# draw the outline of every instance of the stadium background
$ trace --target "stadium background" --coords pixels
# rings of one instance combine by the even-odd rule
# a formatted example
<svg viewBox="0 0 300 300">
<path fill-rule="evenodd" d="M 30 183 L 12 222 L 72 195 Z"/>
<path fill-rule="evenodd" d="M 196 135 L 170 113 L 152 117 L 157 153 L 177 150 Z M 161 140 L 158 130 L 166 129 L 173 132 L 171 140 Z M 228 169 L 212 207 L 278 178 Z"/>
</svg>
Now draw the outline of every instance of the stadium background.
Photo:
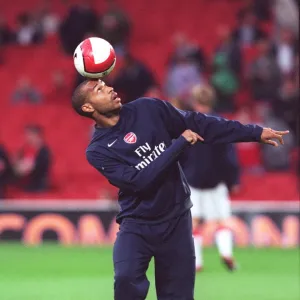
<svg viewBox="0 0 300 300">
<path fill-rule="evenodd" d="M 117 193 L 104 178 L 89 166 L 85 159 L 85 149 L 92 132 L 92 122 L 77 117 L 70 107 L 70 98 L 73 88 L 81 79 L 76 76 L 72 61 L 72 39 L 65 39 L 71 31 L 79 41 L 87 36 L 104 33 L 100 24 L 110 4 L 104 1 L 55 1 L 17 0 L 13 2 L 0 1 L 0 79 L 1 83 L 0 142 L 7 151 L 12 163 L 24 142 L 24 126 L 31 124 L 41 126 L 52 157 L 50 183 L 46 191 L 28 192 L 12 181 L 5 190 L 5 199 L 0 201 L 0 300 L 21 299 L 112 299 L 112 283 L 111 248 L 117 229 L 114 219 L 117 209 L 116 199 Z M 171 1 L 120 0 L 115 2 L 129 21 L 129 29 L 114 45 L 118 50 L 118 61 L 116 69 L 107 81 L 112 82 L 126 69 L 125 53 L 129 52 L 149 69 L 153 78 L 145 94 L 166 99 L 179 106 L 185 106 L 188 95 L 184 89 L 176 95 L 168 93 L 168 79 L 172 70 L 170 59 L 181 41 L 203 51 L 199 74 L 202 82 L 214 82 L 216 50 L 220 47 L 222 33 L 228 31 L 235 35 L 241 67 L 234 74 L 238 85 L 230 95 L 218 94 L 219 110 L 225 117 L 267 125 L 270 119 L 265 118 L 275 112 L 275 126 L 290 126 L 293 138 L 288 144 L 286 152 L 266 152 L 259 144 L 239 144 L 238 151 L 242 172 L 241 189 L 232 196 L 234 215 L 230 222 L 238 248 L 236 254 L 242 269 L 235 274 L 228 274 L 220 267 L 213 245 L 214 224 L 208 224 L 205 229 L 206 256 L 205 271 L 197 277 L 195 299 L 283 299 L 290 300 L 299 298 L 299 194 L 298 185 L 299 161 L 298 156 L 299 138 L 298 131 L 299 59 L 296 53 L 293 58 L 292 69 L 287 71 L 278 61 L 281 78 L 273 99 L 259 99 L 253 90 L 253 78 L 249 77 L 249 70 L 259 57 L 261 39 L 275 45 L 282 43 L 280 33 L 283 28 L 289 28 L 298 44 L 298 1 L 199 0 L 191 0 L 187 3 L 175 0 Z M 258 36 L 247 42 L 238 39 L 238 32 L 243 26 L 243 16 L 250 10 L 258 19 L 255 29 Z M 87 24 L 71 17 L 75 3 L 80 6 L 92 6 L 84 9 L 86 15 L 92 9 L 96 27 L 91 31 Z M 278 106 L 284 86 L 293 83 L 296 100 Z M 36 92 L 36 98 L 16 97 L 16 92 L 24 87 L 24 83 Z M 21 37 L 22 26 L 30 28 L 29 37 L 35 31 L 33 40 Z M 271 166 L 268 157 L 274 162 L 283 156 L 286 164 Z M 30 14 L 29 21 L 21 21 L 20 14 Z M 149 299 L 155 299 L 153 279 Z M 221 105 L 229 101 L 230 105 L 225 108 Z M 149 275 L 151 280 L 154 274 L 151 268 Z"/>
</svg>

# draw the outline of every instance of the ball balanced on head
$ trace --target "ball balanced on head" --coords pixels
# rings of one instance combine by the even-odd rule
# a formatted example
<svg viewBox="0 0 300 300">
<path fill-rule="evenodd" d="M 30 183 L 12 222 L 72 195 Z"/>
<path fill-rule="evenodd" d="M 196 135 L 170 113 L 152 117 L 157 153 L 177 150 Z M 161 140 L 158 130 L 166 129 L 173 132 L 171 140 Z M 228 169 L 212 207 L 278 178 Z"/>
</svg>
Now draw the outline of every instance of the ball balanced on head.
<svg viewBox="0 0 300 300">
<path fill-rule="evenodd" d="M 75 50 L 73 55 L 74 63 L 76 70 L 83 76 L 89 78 L 102 78 L 106 76 L 114 69 L 116 61 L 116 57 L 115 52 L 111 44 L 105 40 L 100 38 L 95 37 L 91 37 L 86 39 L 79 44 Z"/>
</svg>

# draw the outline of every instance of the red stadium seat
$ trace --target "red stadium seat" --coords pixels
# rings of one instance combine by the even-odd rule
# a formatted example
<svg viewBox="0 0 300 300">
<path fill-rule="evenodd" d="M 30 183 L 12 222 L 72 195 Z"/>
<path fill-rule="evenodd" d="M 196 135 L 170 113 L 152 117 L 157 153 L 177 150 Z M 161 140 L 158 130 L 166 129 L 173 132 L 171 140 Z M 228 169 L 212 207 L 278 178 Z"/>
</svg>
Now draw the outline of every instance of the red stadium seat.
<svg viewBox="0 0 300 300">
<path fill-rule="evenodd" d="M 22 143 L 22 130 L 25 124 L 36 123 L 44 127 L 47 141 L 53 152 L 52 184 L 53 188 L 52 192 L 35 195 L 21 192 L 15 189 L 10 190 L 9 195 L 17 199 L 31 198 L 38 199 L 42 198 L 49 199 L 98 199 L 101 189 L 109 189 L 115 192 L 115 188 L 111 187 L 106 179 L 89 166 L 85 158 L 85 149 L 91 133 L 91 121 L 81 119 L 70 109 L 68 95 L 65 99 L 48 96 L 45 103 L 38 105 L 20 104 L 16 106 L 10 105 L 9 100 L 17 79 L 24 75 L 28 76 L 37 87 L 47 96 L 50 92 L 50 84 L 52 72 L 56 70 L 62 70 L 66 77 L 67 95 L 71 94 L 72 82 L 75 70 L 72 66 L 72 58 L 64 55 L 61 50 L 58 36 L 47 39 L 42 45 L 25 47 L 15 46 L 10 46 L 5 49 L 5 64 L 0 67 L 0 81 L 5 83 L 1 88 L 1 105 L 0 116 L 1 136 L 11 153 L 15 153 Z M 216 30 L 219 24 L 227 24 L 232 27 L 235 25 L 237 12 L 243 4 L 242 1 L 222 1 L 190 0 L 188 4 L 179 0 L 152 0 L 151 5 L 145 0 L 136 1 L 124 0 L 119 0 L 133 21 L 133 30 L 131 48 L 135 55 L 146 63 L 154 72 L 160 84 L 164 78 L 165 66 L 170 49 L 170 38 L 174 32 L 179 31 L 185 32 L 201 46 L 206 54 L 210 54 L 217 45 Z M 263 179 L 259 176 L 244 176 L 244 187 L 240 199 L 262 200 L 291 199 L 295 198 L 294 178 L 288 174 L 264 175 Z M 7 18 L 14 27 L 17 13 L 33 10 L 40 2 L 39 0 L 17 1 L 6 2 L 1 11 Z M 239 146 L 239 154 L 243 165 L 248 167 L 260 164 L 258 145 L 248 145 Z M 245 61 L 245 68 L 252 62 L 256 55 L 256 48 L 248 48 L 243 50 L 243 54 Z M 62 16 L 67 12 L 67 6 L 60 0 L 51 1 L 56 12 Z M 241 91 L 237 98 L 239 106 L 249 102 L 249 94 L 245 91 Z M 105 4 L 99 1 L 95 4 L 98 11 L 102 10 Z M 264 27 L 272 26 L 267 23 Z"/>
</svg>

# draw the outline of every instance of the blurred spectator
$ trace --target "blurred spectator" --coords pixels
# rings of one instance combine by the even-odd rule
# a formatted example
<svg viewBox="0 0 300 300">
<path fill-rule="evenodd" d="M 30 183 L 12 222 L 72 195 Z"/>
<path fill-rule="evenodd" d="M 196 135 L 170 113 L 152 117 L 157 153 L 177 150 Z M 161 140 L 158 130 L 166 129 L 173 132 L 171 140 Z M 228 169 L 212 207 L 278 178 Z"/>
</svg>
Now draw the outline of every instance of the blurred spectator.
<svg viewBox="0 0 300 300">
<path fill-rule="evenodd" d="M 252 45 L 257 41 L 265 36 L 264 32 L 260 29 L 257 21 L 257 17 L 256 16 L 252 10 L 246 10 L 239 15 L 239 24 L 233 34 L 234 39 L 242 46 L 248 46 Z"/>
<path fill-rule="evenodd" d="M 283 75 L 285 75 L 289 76 L 294 70 L 295 58 L 299 50 L 299 46 L 296 37 L 293 33 L 289 28 L 282 28 L 280 32 L 279 40 L 278 41 L 275 45 L 275 49 L 277 60 L 277 62 Z"/>
<path fill-rule="evenodd" d="M 89 0 L 82 0 L 79 4 L 71 6 L 68 13 L 67 17 L 63 21 L 61 25 L 59 30 L 59 34 L 62 46 L 64 50 L 67 54 L 73 55 L 73 53 L 78 44 L 84 39 L 87 34 L 96 32 L 97 15 L 91 7 Z"/>
<path fill-rule="evenodd" d="M 248 1 L 251 3 L 251 8 L 257 17 L 260 21 L 270 21 L 272 18 L 272 6 L 274 2 L 274 0 L 252 0 Z"/>
<path fill-rule="evenodd" d="M 257 100 L 266 101 L 270 101 L 274 100 L 277 96 L 281 81 L 280 70 L 278 66 L 275 58 L 272 54 L 270 50 L 270 45 L 269 40 L 263 39 L 258 42 L 257 46 L 258 50 L 258 55 L 257 59 L 253 62 L 247 75 L 250 80 L 252 91 L 253 97 Z"/>
<path fill-rule="evenodd" d="M 229 68 L 237 75 L 241 74 L 242 66 L 242 59 L 241 50 L 239 44 L 233 39 L 228 26 L 223 25 L 218 27 L 217 33 L 218 39 L 219 37 L 219 42 L 217 47 L 215 50 L 214 57 L 216 60 L 216 57 L 220 55 L 225 58 L 226 58 L 226 63 L 228 67 Z"/>
<path fill-rule="evenodd" d="M 41 27 L 43 32 L 46 36 L 55 34 L 57 32 L 59 25 L 60 20 L 59 19 L 58 15 L 53 11 L 51 5 L 51 1 L 47 0 L 44 0 L 41 5 L 36 14 L 37 21 L 38 23 Z"/>
<path fill-rule="evenodd" d="M 4 46 L 11 42 L 12 41 L 14 37 L 12 32 L 9 27 L 4 18 L 0 15 L 0 65 L 2 64 L 4 60 L 3 57 L 3 53 L 2 51 Z"/>
<path fill-rule="evenodd" d="M 0 15 L 0 47 L 9 43 L 12 42 L 14 36 L 13 33 L 7 23 L 5 19 Z"/>
<path fill-rule="evenodd" d="M 190 185 L 193 182 L 196 186 L 200 184 L 207 184 L 213 180 L 223 178 L 224 183 L 226 184 L 229 190 L 237 192 L 239 189 L 239 178 L 240 168 L 236 152 L 235 146 L 231 145 L 204 145 L 198 142 L 197 145 L 186 150 L 182 157 L 182 161 L 184 170 L 189 172 L 187 179 Z M 214 89 L 210 86 L 206 84 L 201 85 L 195 85 L 192 89 L 191 96 L 191 100 L 193 111 L 218 117 L 215 111 L 215 106 L 217 101 Z M 199 171 L 200 166 L 193 164 L 192 160 L 184 162 L 186 160 L 191 156 L 195 158 L 199 157 L 197 161 L 201 164 L 202 171 Z M 192 178 L 190 174 L 197 175 Z M 212 165 L 218 166 L 215 169 Z M 228 158 L 224 159 L 224 154 Z M 205 156 L 205 162 L 202 160 Z M 199 178 L 202 173 L 203 177 Z M 189 170 L 185 170 L 188 166 Z"/>
<path fill-rule="evenodd" d="M 40 92 L 33 85 L 29 78 L 25 77 L 23 77 L 18 81 L 14 91 L 13 92 L 11 99 L 13 103 L 17 103 L 25 101 L 27 101 L 31 103 L 38 103 L 42 101 L 42 96 Z"/>
<path fill-rule="evenodd" d="M 283 83 L 282 87 L 278 95 L 272 103 L 273 110 L 275 114 L 275 116 L 283 120 L 288 126 L 291 130 L 294 135 L 298 134 L 297 133 L 297 121 L 299 114 L 298 106 L 299 104 L 299 86 L 297 87 L 294 78 L 286 78 Z"/>
<path fill-rule="evenodd" d="M 65 75 L 61 70 L 57 69 L 51 74 L 51 81 L 49 85 L 49 89 L 47 92 L 46 101 L 49 103 L 55 103 L 53 102 L 60 103 L 66 103 L 66 101 L 70 96 L 70 87 L 68 83 L 67 84 Z"/>
<path fill-rule="evenodd" d="M 188 58 L 190 62 L 192 62 L 196 64 L 200 71 L 204 71 L 206 69 L 206 65 L 205 63 L 206 59 L 203 51 L 197 44 L 193 43 L 188 39 L 186 35 L 180 32 L 178 32 L 173 35 L 172 41 L 174 45 L 174 49 L 170 57 L 169 56 L 169 61 L 168 63 L 171 67 L 176 64 L 178 57 L 184 56 Z"/>
<path fill-rule="evenodd" d="M 217 52 L 214 58 L 213 63 L 213 71 L 211 79 L 211 83 L 214 88 L 215 89 L 218 101 L 216 108 L 216 112 L 232 112 L 235 108 L 234 101 L 234 97 L 238 90 L 239 86 L 238 80 L 236 75 L 230 66 L 227 53 L 225 52 Z"/>
<path fill-rule="evenodd" d="M 116 75 L 109 84 L 113 86 L 116 92 L 118 92 L 121 98 L 123 103 L 127 103 L 132 101 L 148 93 L 152 89 L 156 87 L 156 83 L 153 75 L 149 68 L 146 65 L 139 61 L 130 54 L 126 53 L 124 57 L 122 66 Z"/>
<path fill-rule="evenodd" d="M 118 5 L 115 0 L 107 0 L 108 8 L 106 12 L 101 16 L 98 27 L 98 32 L 101 38 L 103 38 L 110 42 L 113 46 L 115 50 L 118 55 L 122 55 L 126 50 L 129 37 L 130 33 L 130 24 L 129 19 L 125 12 Z"/>
<path fill-rule="evenodd" d="M 29 13 L 22 13 L 17 17 L 18 27 L 17 31 L 16 32 L 16 42 L 21 45 L 28 45 L 32 44 L 39 43 L 43 40 L 43 33 L 41 29 L 36 22 L 35 23 L 32 17 Z"/>
<path fill-rule="evenodd" d="M 53 90 L 54 90 L 58 93 L 64 90 L 65 88 L 65 77 L 62 71 L 60 70 L 55 70 L 52 74 L 52 78 Z"/>
<path fill-rule="evenodd" d="M 51 74 L 52 84 L 52 91 L 57 94 L 65 91 L 66 89 L 66 79 L 64 73 L 60 70 L 56 70 Z"/>
<path fill-rule="evenodd" d="M 7 185 L 10 181 L 12 177 L 13 171 L 11 163 L 7 152 L 2 144 L 0 144 L 0 200 L 5 198 L 5 189 Z"/>
<path fill-rule="evenodd" d="M 25 144 L 18 153 L 18 157 L 15 166 L 15 171 L 22 188 L 28 191 L 35 192 L 43 191 L 49 189 L 50 185 L 49 181 L 49 177 L 51 162 L 51 156 L 49 147 L 45 143 L 42 129 L 38 126 L 34 125 L 28 125 L 25 129 Z"/>
<path fill-rule="evenodd" d="M 274 8 L 274 13 L 277 27 L 280 28 L 284 27 L 286 28 L 290 28 L 296 36 L 299 32 L 299 1 L 297 0 L 273 0 Z"/>
<path fill-rule="evenodd" d="M 272 11 L 274 3 L 274 0 L 243 0 L 243 4 L 244 4 L 243 8 L 238 12 L 238 19 L 242 17 L 249 10 L 253 12 L 259 21 L 270 21 L 272 18 Z"/>
<path fill-rule="evenodd" d="M 196 64 L 195 64 L 193 60 L 183 52 L 184 53 L 177 53 L 176 61 L 174 61 L 173 65 L 169 68 L 166 79 L 164 88 L 166 96 L 172 101 L 176 101 L 175 100 L 184 102 L 188 99 L 192 86 L 197 85 L 195 84 L 203 83 L 203 79 Z M 188 107 L 189 105 L 188 103 L 182 104 Z"/>
</svg>

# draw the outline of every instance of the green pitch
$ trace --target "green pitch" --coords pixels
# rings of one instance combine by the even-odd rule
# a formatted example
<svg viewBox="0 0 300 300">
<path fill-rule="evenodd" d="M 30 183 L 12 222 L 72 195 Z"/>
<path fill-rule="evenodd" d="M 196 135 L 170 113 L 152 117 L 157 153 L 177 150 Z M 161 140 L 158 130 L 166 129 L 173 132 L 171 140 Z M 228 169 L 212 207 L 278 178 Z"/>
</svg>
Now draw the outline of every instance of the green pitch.
<svg viewBox="0 0 300 300">
<path fill-rule="evenodd" d="M 54 245 L 45 245 L 40 247 L 30 248 L 14 244 L 0 244 L 0 300 L 113 300 L 113 275 L 111 257 L 111 248 L 85 248 L 75 247 L 65 248 Z M 268 249 L 261 250 L 249 249 L 242 249 L 236 250 L 236 256 L 241 266 L 240 270 L 235 273 L 228 273 L 219 262 L 218 256 L 215 249 L 205 249 L 205 271 L 197 276 L 196 283 L 195 300 L 300 300 L 299 281 L 299 250 L 290 250 Z M 147 300 L 156 300 L 153 276 L 153 268 L 151 267 L 148 274 L 151 282 L 151 287 Z"/>
</svg>

